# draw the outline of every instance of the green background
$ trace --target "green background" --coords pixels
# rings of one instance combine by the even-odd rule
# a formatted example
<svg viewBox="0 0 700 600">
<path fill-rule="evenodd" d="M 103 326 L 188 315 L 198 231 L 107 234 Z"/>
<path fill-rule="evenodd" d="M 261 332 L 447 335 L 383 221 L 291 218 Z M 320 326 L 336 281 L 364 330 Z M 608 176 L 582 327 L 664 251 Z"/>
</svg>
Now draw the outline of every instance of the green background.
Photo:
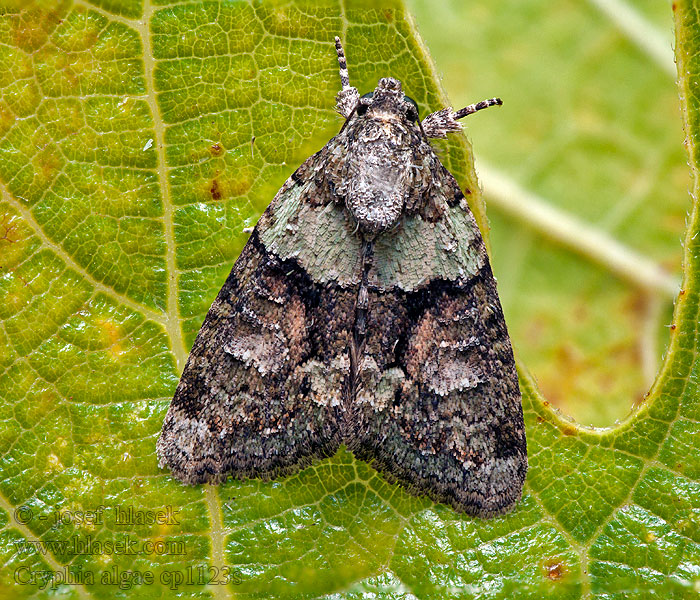
<svg viewBox="0 0 700 600">
<path fill-rule="evenodd" d="M 425 46 L 402 4 L 237 2 L 147 4 L 123 2 L 13 4 L 0 2 L 0 570 L 0 598 L 160 598 L 306 597 L 311 598 L 696 598 L 700 591 L 700 405 L 697 387 L 698 227 L 696 211 L 689 214 L 685 251 L 678 244 L 696 175 L 698 123 L 697 6 L 636 2 L 622 19 L 605 14 L 596 4 L 524 2 L 412 5 Z M 524 499 L 511 514 L 491 521 L 473 520 L 386 483 L 373 469 L 343 451 L 291 478 L 188 488 L 156 467 L 155 439 L 199 324 L 259 215 L 290 172 L 337 131 L 342 121 L 332 112 L 338 81 L 332 38 L 337 33 L 345 42 L 352 81 L 364 93 L 383 75 L 398 76 L 423 112 L 500 95 L 506 104 L 471 117 L 466 124 L 476 146 L 487 196 L 494 267 L 518 355 L 540 381 L 546 396 L 585 423 L 608 424 L 638 404 L 635 414 L 613 430 L 581 427 L 552 410 L 521 363 L 530 466 Z M 446 164 L 459 178 L 484 229 L 487 223 L 466 137 L 457 136 L 438 146 Z M 503 184 L 518 186 L 517 199 L 541 198 L 560 209 L 549 232 L 502 208 Z M 652 282 L 584 246 L 592 230 L 669 273 L 656 271 Z M 662 53 L 656 58 L 645 26 L 667 41 L 675 12 L 680 87 Z M 563 214 L 589 226 L 580 233 L 556 237 Z M 670 306 L 682 259 L 685 279 L 672 317 Z M 649 392 L 662 347 L 667 356 Z M 683 151 L 683 122 L 691 176 Z M 442 71 L 450 100 L 439 85 Z M 148 511 L 170 511 L 171 520 Z"/>
</svg>

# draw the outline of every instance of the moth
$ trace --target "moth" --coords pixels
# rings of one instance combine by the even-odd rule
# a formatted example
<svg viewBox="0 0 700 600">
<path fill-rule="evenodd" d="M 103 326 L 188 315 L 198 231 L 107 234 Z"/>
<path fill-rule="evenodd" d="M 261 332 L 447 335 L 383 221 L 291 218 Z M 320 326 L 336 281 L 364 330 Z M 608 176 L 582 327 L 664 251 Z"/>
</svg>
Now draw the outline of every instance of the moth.
<svg viewBox="0 0 700 600">
<path fill-rule="evenodd" d="M 341 444 L 390 480 L 471 515 L 489 517 L 507 511 L 520 499 L 528 465 L 521 399 L 511 344 L 482 236 L 457 181 L 442 164 L 428 141 L 462 129 L 457 119 L 502 102 L 494 97 L 454 112 L 448 107 L 419 120 L 418 105 L 403 93 L 401 82 L 390 77 L 380 79 L 374 91 L 363 96 L 350 84 L 343 47 L 335 37 L 342 89 L 336 97 L 336 109 L 345 120 L 339 133 L 288 178 L 258 222 L 200 328 L 156 444 L 160 463 L 186 484 L 218 483 L 229 477 L 270 479 L 290 474 L 320 458 L 333 455 Z"/>
</svg>

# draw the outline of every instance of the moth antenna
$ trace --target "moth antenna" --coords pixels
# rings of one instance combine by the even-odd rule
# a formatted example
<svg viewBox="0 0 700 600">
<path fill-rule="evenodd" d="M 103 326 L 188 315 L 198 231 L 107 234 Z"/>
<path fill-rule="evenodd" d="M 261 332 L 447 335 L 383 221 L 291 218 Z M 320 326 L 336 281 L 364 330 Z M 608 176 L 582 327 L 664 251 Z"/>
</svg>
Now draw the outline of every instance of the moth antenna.
<svg viewBox="0 0 700 600">
<path fill-rule="evenodd" d="M 454 119 L 457 120 L 483 109 L 496 105 L 502 105 L 503 103 L 500 98 L 492 98 L 473 104 L 469 105 L 455 112 L 453 116 Z"/>
<path fill-rule="evenodd" d="M 335 44 L 339 66 L 339 70 L 342 88 L 344 90 L 345 90 L 351 87 L 349 83 L 349 73 L 347 68 L 347 64 L 345 55 L 340 38 L 337 36 L 335 36 Z"/>
<path fill-rule="evenodd" d="M 338 61 L 342 90 L 336 95 L 336 111 L 346 119 L 352 114 L 359 101 L 359 94 L 358 90 L 350 85 L 346 59 L 340 38 L 335 35 L 335 44 Z"/>
<path fill-rule="evenodd" d="M 447 133 L 461 131 L 462 127 L 458 120 L 477 111 L 496 105 L 502 105 L 502 100 L 499 98 L 493 98 L 469 105 L 455 112 L 450 108 L 446 108 L 430 114 L 422 121 L 421 125 L 425 135 L 429 138 L 447 138 Z"/>
</svg>

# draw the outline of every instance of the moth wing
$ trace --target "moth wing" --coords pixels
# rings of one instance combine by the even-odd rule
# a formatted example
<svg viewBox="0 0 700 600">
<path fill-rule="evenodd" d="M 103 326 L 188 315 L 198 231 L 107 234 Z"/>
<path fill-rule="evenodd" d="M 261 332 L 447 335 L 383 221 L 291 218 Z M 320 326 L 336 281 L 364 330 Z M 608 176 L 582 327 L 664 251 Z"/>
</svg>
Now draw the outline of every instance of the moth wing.
<svg viewBox="0 0 700 600">
<path fill-rule="evenodd" d="M 230 474 L 237 478 L 259 477 L 268 478 L 295 471 L 319 457 L 332 455 L 340 445 L 340 413 L 350 368 L 348 352 L 356 289 L 337 290 L 314 281 L 297 257 L 308 252 L 310 230 L 293 226 L 301 213 L 307 221 L 320 218 L 326 207 L 318 198 L 315 184 L 298 175 L 304 166 L 287 181 L 261 219 L 211 307 L 195 341 L 162 428 L 156 447 L 161 466 L 167 465 L 178 479 L 190 484 L 220 481 Z"/>
<path fill-rule="evenodd" d="M 440 189 L 445 190 L 449 202 L 432 222 L 420 215 L 406 216 L 394 236 L 378 242 L 375 250 L 366 339 L 355 400 L 357 417 L 352 450 L 359 459 L 373 460 L 373 465 L 390 479 L 470 514 L 485 517 L 504 512 L 520 499 L 527 468 L 527 452 L 520 393 L 512 349 L 484 244 L 474 219 L 454 178 L 442 167 Z"/>
</svg>

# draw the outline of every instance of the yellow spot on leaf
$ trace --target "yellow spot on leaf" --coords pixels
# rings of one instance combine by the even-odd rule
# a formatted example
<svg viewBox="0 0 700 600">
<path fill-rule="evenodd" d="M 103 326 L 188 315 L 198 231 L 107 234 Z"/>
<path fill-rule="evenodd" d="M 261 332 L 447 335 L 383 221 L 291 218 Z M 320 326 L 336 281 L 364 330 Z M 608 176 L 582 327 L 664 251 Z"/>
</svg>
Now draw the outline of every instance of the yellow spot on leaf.
<svg viewBox="0 0 700 600">
<path fill-rule="evenodd" d="M 122 333 L 120 327 L 112 321 L 107 319 L 97 319 L 97 325 L 102 331 L 106 339 L 105 343 L 112 358 L 117 359 L 124 351 L 124 350 L 121 344 L 122 340 Z"/>
<path fill-rule="evenodd" d="M 55 471 L 61 471 L 65 469 L 65 468 L 59 457 L 52 453 L 47 456 L 47 462 L 48 470 Z"/>
<path fill-rule="evenodd" d="M 227 182 L 227 189 L 230 195 L 235 197 L 247 194 L 251 187 L 254 181 L 252 173 L 247 169 L 242 169 L 238 172 L 236 177 Z"/>
</svg>

